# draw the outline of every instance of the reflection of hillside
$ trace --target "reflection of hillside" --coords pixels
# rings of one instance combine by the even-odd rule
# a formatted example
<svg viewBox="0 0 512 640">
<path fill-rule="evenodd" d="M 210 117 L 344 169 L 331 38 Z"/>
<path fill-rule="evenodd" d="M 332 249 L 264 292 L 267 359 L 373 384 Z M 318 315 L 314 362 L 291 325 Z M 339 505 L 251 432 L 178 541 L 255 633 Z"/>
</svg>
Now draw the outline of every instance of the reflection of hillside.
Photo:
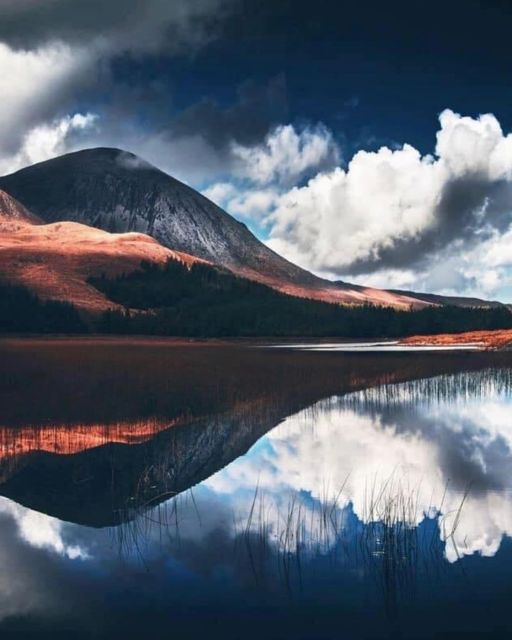
<svg viewBox="0 0 512 640">
<path fill-rule="evenodd" d="M 380 377 L 383 381 L 410 379 L 457 371 L 479 369 L 492 364 L 508 364 L 512 359 L 508 353 L 446 353 L 414 354 L 400 353 L 378 354 L 348 354 L 255 349 L 233 344 L 203 343 L 144 338 L 49 339 L 0 340 L 0 361 L 3 374 L 0 378 L 0 427 L 53 425 L 130 423 L 153 419 L 169 422 L 184 415 L 196 417 L 229 410 L 236 402 L 272 397 L 294 399 L 299 406 L 360 386 L 367 386 Z"/>
<path fill-rule="evenodd" d="M 204 480 L 242 454 L 283 419 L 325 397 L 393 381 L 401 381 L 461 370 L 476 370 L 506 361 L 506 354 L 462 354 L 421 356 L 421 360 L 414 354 L 351 355 L 273 351 L 229 345 L 179 345 L 162 342 L 99 341 L 92 350 L 86 341 L 50 342 L 0 343 L 0 351 L 9 364 L 10 377 L 0 383 L 0 405 L 0 493 L 22 504 L 65 520 L 98 526 L 116 524 L 124 514 L 161 501 Z"/>
<path fill-rule="evenodd" d="M 168 422 L 156 420 L 148 420 L 137 422 L 116 423 L 108 425 L 96 425 L 90 424 L 62 426 L 51 426 L 8 428 L 0 429 L 0 461 L 13 456 L 21 456 L 36 451 L 65 455 L 73 454 L 109 443 L 130 444 L 135 444 L 143 442 L 149 439 L 159 432 L 171 426 Z"/>
<path fill-rule="evenodd" d="M 11 466 L 0 489 L 3 495 L 31 508 L 66 520 L 94 526 L 116 525 L 130 513 L 148 507 L 185 490 L 208 477 L 248 450 L 254 442 L 287 415 L 282 406 L 262 403 L 205 418 L 157 432 L 150 438 L 133 445 L 111 443 L 81 451 L 73 455 L 60 455 L 39 451 L 5 460 Z"/>
</svg>

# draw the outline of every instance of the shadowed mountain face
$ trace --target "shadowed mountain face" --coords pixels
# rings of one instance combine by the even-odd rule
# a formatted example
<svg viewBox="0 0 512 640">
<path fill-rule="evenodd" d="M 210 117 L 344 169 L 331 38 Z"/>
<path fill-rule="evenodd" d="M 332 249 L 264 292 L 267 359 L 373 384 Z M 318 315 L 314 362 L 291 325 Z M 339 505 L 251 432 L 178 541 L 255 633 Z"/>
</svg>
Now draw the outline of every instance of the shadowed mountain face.
<svg viewBox="0 0 512 640">
<path fill-rule="evenodd" d="M 111 232 L 139 232 L 149 234 L 165 247 L 190 254 L 226 268 L 242 276 L 262 282 L 286 293 L 330 302 L 382 304 L 408 308 L 428 306 L 429 303 L 410 296 L 338 282 L 334 283 L 317 277 L 283 258 L 264 245 L 246 227 L 199 193 L 131 154 L 116 149 L 99 148 L 76 152 L 37 164 L 0 179 L 0 188 L 16 198 L 28 209 L 46 222 L 69 221 L 79 222 Z"/>
<path fill-rule="evenodd" d="M 285 279 L 296 284 L 317 284 L 319 279 L 278 256 L 255 238 L 247 228 L 199 193 L 131 154 L 110 148 L 99 148 L 70 154 L 41 163 L 0 179 L 2 188 L 22 201 L 26 207 L 48 222 L 67 220 L 79 221 L 115 233 L 134 231 L 150 234 L 163 245 L 192 254 L 236 271 L 253 271 L 262 275 Z"/>
</svg>

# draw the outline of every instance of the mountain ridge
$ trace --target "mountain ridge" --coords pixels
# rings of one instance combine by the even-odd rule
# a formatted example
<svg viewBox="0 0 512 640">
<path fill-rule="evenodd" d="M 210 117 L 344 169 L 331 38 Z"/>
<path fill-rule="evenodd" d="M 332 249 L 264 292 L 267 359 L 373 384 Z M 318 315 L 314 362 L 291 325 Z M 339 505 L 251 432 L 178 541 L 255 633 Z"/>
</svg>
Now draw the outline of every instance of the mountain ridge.
<svg viewBox="0 0 512 640">
<path fill-rule="evenodd" d="M 101 147 L 69 153 L 25 168 L 0 178 L 0 187 L 23 204 L 26 208 L 47 222 L 69 220 L 83 223 L 111 232 L 137 231 L 150 235 L 167 248 L 196 256 L 228 269 L 238 275 L 261 282 L 290 295 L 332 302 L 355 304 L 370 303 L 396 306 L 401 308 L 422 307 L 429 304 L 411 297 L 394 294 L 381 290 L 331 282 L 320 278 L 281 257 L 256 238 L 245 225 L 235 219 L 201 194 L 132 154 L 118 149 Z"/>
<path fill-rule="evenodd" d="M 114 148 L 99 147 L 69 153 L 25 168 L 0 178 L 0 188 L 18 200 L 22 206 L 46 222 L 76 221 L 112 233 L 138 232 L 152 236 L 162 245 L 172 250 L 192 255 L 227 269 L 240 276 L 260 282 L 289 295 L 328 302 L 347 304 L 373 304 L 409 309 L 441 304 L 472 305 L 487 307 L 502 304 L 475 299 L 454 298 L 410 292 L 378 289 L 339 281 L 335 282 L 323 279 L 292 263 L 276 253 L 254 236 L 245 224 L 237 220 L 197 191 L 129 152 Z"/>
</svg>

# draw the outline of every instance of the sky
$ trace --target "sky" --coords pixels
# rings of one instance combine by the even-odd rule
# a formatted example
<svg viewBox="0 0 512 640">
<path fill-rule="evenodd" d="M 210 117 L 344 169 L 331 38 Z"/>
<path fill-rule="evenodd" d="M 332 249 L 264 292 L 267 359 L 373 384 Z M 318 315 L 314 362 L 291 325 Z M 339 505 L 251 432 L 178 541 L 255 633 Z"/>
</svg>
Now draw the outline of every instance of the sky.
<svg viewBox="0 0 512 640">
<path fill-rule="evenodd" d="M 405 0 L 344 2 L 339 0 L 125 0 L 0 0 L 0 175 L 75 149 L 109 145 L 136 153 L 172 175 L 198 189 L 252 229 L 269 246 L 303 267 L 330 278 L 377 286 L 450 294 L 477 295 L 512 302 L 512 50 L 509 45 L 512 28 L 512 6 L 508 0 Z"/>
</svg>

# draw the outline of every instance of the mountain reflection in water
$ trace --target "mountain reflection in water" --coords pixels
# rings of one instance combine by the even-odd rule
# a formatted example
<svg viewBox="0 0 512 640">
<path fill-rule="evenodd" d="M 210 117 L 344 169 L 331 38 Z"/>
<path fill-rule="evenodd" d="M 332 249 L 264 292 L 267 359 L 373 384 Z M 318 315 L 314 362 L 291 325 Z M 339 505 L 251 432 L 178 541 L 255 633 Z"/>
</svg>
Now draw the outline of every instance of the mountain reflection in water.
<svg viewBox="0 0 512 640">
<path fill-rule="evenodd" d="M 283 353 L 220 347 L 209 351 L 172 353 L 173 362 L 188 357 L 189 406 L 172 404 L 153 387 L 154 366 L 141 387 L 153 390 L 153 415 L 141 415 L 137 398 L 132 398 L 129 413 L 101 426 L 93 409 L 79 425 L 67 407 L 64 420 L 45 425 L 32 406 L 29 426 L 15 425 L 14 413 L 7 412 L 0 433 L 1 484 L 0 515 L 1 557 L 7 578 L 0 585 L 0 631 L 53 637 L 70 629 L 79 637 L 135 637 L 145 632 L 166 638 L 171 627 L 177 637 L 257 637 L 274 638 L 501 637 L 509 631 L 508 610 L 512 556 L 512 425 L 512 373 L 505 354 L 455 354 L 431 357 Z M 84 403 L 102 388 L 82 377 L 80 395 Z M 217 367 L 215 394 L 205 364 Z M 167 378 L 166 388 L 181 384 L 176 372 Z M 260 366 L 243 374 L 244 365 Z M 163 363 L 157 359 L 156 368 L 161 375 Z"/>
</svg>

